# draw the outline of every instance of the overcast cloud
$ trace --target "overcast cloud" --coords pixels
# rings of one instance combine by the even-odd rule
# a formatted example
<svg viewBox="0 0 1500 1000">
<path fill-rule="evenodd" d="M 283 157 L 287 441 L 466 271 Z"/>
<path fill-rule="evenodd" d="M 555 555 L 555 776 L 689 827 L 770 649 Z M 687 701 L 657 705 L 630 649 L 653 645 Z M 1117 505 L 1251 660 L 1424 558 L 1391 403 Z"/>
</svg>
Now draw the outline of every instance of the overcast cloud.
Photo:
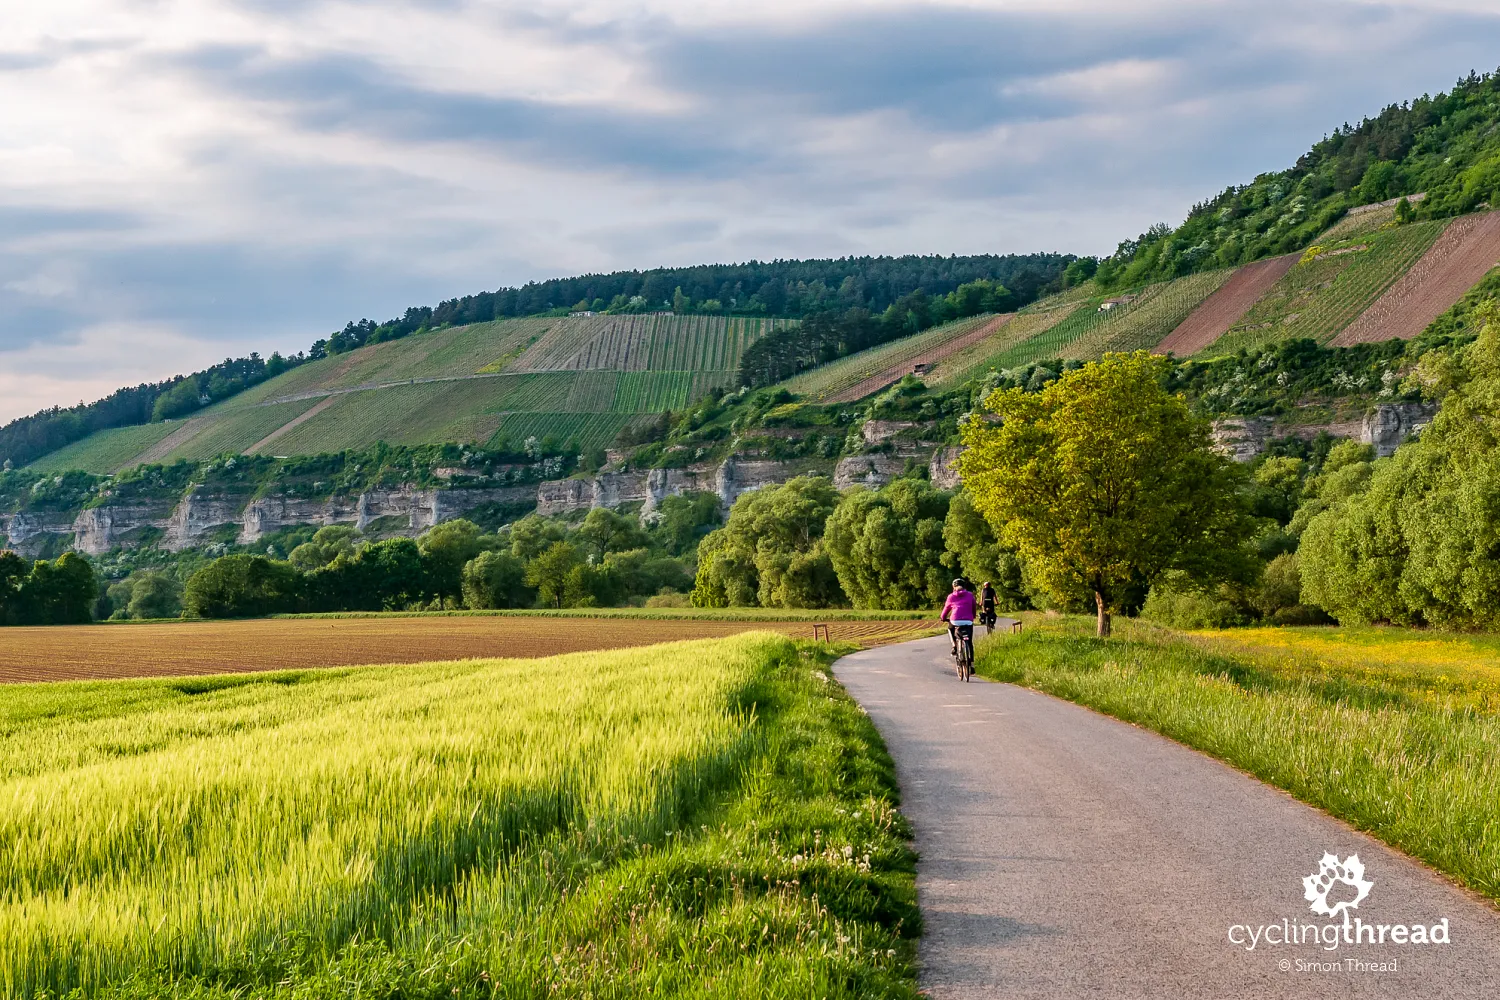
<svg viewBox="0 0 1500 1000">
<path fill-rule="evenodd" d="M 53 0 L 41 5 L 12 0 L 0 49 L 0 421 L 258 350 L 297 350 L 357 317 L 388 318 L 407 306 L 534 279 L 582 272 L 758 258 L 908 253 L 1105 252 L 1156 221 L 1178 222 L 1191 204 L 1260 172 L 1284 167 L 1329 129 L 1500 62 L 1500 3 L 1186 0 L 1178 3 L 971 0 L 963 3 L 661 0 L 505 3 L 458 0 Z"/>
</svg>

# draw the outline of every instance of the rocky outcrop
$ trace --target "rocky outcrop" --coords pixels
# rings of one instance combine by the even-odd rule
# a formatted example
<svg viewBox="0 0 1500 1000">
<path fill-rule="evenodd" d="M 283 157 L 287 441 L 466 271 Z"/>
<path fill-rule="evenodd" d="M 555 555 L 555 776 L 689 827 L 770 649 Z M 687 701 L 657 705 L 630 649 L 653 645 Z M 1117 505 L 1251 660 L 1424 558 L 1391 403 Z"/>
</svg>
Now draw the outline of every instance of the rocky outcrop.
<svg viewBox="0 0 1500 1000">
<path fill-rule="evenodd" d="M 0 515 L 0 533 L 6 537 L 5 545 L 30 558 L 34 558 L 47 547 L 50 540 L 55 536 L 72 534 L 73 519 L 64 514 L 22 512 L 10 515 Z"/>
<path fill-rule="evenodd" d="M 1238 462 L 1249 462 L 1263 451 L 1267 443 L 1274 435 L 1274 419 L 1267 417 L 1230 417 L 1214 421 L 1211 430 L 1211 436 L 1215 447 L 1225 455 Z"/>
<path fill-rule="evenodd" d="M 842 490 L 857 486 L 878 489 L 906 471 L 909 458 L 888 453 L 874 453 L 847 457 L 840 460 L 835 467 L 833 481 L 836 488 Z"/>
<path fill-rule="evenodd" d="M 1311 440 L 1325 433 L 1335 437 L 1352 439 L 1374 446 L 1377 457 L 1388 457 L 1405 440 L 1425 427 L 1436 413 L 1437 405 L 1422 403 L 1376 404 L 1362 420 L 1316 424 L 1283 424 L 1270 417 L 1228 417 L 1212 422 L 1212 436 L 1216 447 L 1236 461 L 1247 462 L 1258 456 L 1272 439 L 1282 437 L 1298 437 Z"/>
<path fill-rule="evenodd" d="M 208 493 L 195 488 L 189 491 L 171 512 L 162 545 L 171 550 L 179 550 L 199 544 L 200 536 L 215 528 L 239 523 L 249 497 L 241 494 Z"/>
<path fill-rule="evenodd" d="M 866 446 L 875 446 L 894 437 L 902 432 L 919 426 L 916 422 L 906 421 L 890 421 L 870 419 L 865 421 L 861 426 L 860 431 L 862 439 Z"/>
<path fill-rule="evenodd" d="M 957 489 L 961 483 L 961 478 L 955 464 L 963 449 L 958 446 L 946 446 L 935 449 L 928 466 L 929 479 L 935 487 L 945 490 Z"/>
<path fill-rule="evenodd" d="M 128 545 L 130 541 L 127 536 L 144 528 L 168 530 L 173 511 L 151 506 L 102 506 L 81 511 L 71 525 L 74 549 L 88 555 L 101 555 L 118 546 Z"/>
<path fill-rule="evenodd" d="M 441 522 L 458 518 L 486 504 L 530 505 L 538 496 L 534 486 L 424 490 L 408 487 L 369 491 L 357 496 L 302 498 L 278 495 L 250 500 L 243 495 L 191 491 L 173 507 L 142 505 L 104 505 L 83 510 L 75 516 L 25 513 L 0 516 L 0 535 L 6 536 L 3 543 L 30 557 L 55 544 L 58 536 L 71 536 L 71 548 L 92 556 L 139 544 L 141 529 L 161 530 L 160 546 L 174 551 L 203 544 L 204 536 L 215 529 L 233 526 L 238 544 L 252 544 L 284 527 L 350 524 L 364 531 L 379 519 L 395 517 L 406 521 L 398 533 L 416 535 Z"/>
<path fill-rule="evenodd" d="M 1426 403 L 1403 403 L 1399 404 L 1383 404 L 1376 407 L 1367 414 L 1360 429 L 1360 441 L 1374 446 L 1377 457 L 1386 457 L 1394 453 L 1397 447 L 1409 437 L 1418 433 L 1430 423 L 1437 411 L 1437 405 Z"/>
<path fill-rule="evenodd" d="M 741 494 L 772 485 L 778 485 L 800 474 L 805 474 L 805 470 L 799 469 L 791 463 L 767 459 L 741 459 L 731 455 L 717 470 L 714 490 L 727 510 Z"/>
</svg>

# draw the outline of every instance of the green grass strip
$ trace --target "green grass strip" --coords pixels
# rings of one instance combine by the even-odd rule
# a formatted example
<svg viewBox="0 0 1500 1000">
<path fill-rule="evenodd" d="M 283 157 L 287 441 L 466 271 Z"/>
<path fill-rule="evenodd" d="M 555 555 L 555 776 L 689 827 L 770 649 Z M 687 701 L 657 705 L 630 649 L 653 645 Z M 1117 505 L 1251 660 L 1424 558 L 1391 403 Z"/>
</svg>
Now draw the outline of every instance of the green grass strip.
<svg viewBox="0 0 1500 1000">
<path fill-rule="evenodd" d="M 1092 619 L 1036 619 L 1022 636 L 991 637 L 977 650 L 978 672 L 984 677 L 1025 685 L 1143 726 L 1209 754 L 1338 817 L 1495 899 L 1500 896 L 1500 718 L 1491 708 L 1496 684 L 1477 670 L 1455 689 L 1453 671 L 1393 667 L 1387 657 L 1372 669 L 1356 655 L 1318 656 L 1283 645 L 1258 648 L 1227 633 L 1223 639 L 1190 638 L 1141 624 L 1121 622 L 1115 638 L 1100 641 L 1088 634 Z M 1359 638 L 1343 644 L 1357 651 Z"/>
</svg>

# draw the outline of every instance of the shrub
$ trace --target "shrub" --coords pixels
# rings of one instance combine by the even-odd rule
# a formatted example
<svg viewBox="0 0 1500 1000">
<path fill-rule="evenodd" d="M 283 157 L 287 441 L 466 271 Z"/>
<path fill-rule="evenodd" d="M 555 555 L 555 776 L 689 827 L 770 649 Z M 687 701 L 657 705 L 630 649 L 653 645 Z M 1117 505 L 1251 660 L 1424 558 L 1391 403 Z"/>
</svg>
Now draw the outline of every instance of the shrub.
<svg viewBox="0 0 1500 1000">
<path fill-rule="evenodd" d="M 296 610 L 301 594 L 301 577 L 289 563 L 256 556 L 236 554 L 221 557 L 195 573 L 189 580 L 184 593 L 184 606 L 187 616 L 205 618 L 253 617 Z"/>
</svg>

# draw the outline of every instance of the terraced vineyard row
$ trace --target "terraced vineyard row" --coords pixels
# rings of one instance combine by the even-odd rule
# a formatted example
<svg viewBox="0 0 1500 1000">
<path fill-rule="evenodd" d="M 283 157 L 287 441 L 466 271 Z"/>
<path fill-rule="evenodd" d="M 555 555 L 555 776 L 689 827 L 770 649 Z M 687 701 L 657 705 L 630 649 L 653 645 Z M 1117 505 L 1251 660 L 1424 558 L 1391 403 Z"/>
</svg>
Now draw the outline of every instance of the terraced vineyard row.
<svg viewBox="0 0 1500 1000">
<path fill-rule="evenodd" d="M 670 409 L 681 409 L 690 401 L 696 373 L 688 371 L 654 371 L 650 372 L 628 372 L 620 374 L 612 407 L 616 412 L 633 413 L 657 413 Z"/>
<path fill-rule="evenodd" d="M 491 440 L 492 445 L 507 442 L 516 445 L 531 437 L 544 440 L 550 437 L 561 443 L 577 440 L 579 448 L 588 449 L 608 446 L 625 426 L 640 417 L 636 414 L 552 412 L 548 413 L 518 413 L 501 415 L 499 427 Z"/>
<path fill-rule="evenodd" d="M 1065 359 L 1094 360 L 1109 352 L 1124 352 L 1153 348 L 1188 317 L 1210 295 L 1225 283 L 1233 273 L 1232 268 L 1191 275 L 1169 282 L 1147 287 L 1127 308 L 1112 310 L 1090 329 L 1072 341 L 1059 355 Z"/>
<path fill-rule="evenodd" d="M 570 317 L 558 321 L 509 368 L 513 371 L 604 370 L 629 371 L 734 370 L 744 349 L 765 333 L 782 325 L 785 321 L 724 317 L 645 314 L 637 315 Z"/>
<path fill-rule="evenodd" d="M 793 377 L 781 384 L 788 390 L 814 401 L 831 399 L 863 382 L 896 366 L 906 364 L 938 349 L 947 343 L 972 333 L 994 320 L 994 315 L 969 317 L 857 353 Z"/>
<path fill-rule="evenodd" d="M 571 373 L 572 383 L 563 406 L 557 408 L 555 400 L 552 406 L 527 409 L 560 409 L 574 412 L 587 413 L 609 412 L 613 410 L 619 381 L 622 373 L 615 371 L 586 371 Z"/>
<path fill-rule="evenodd" d="M 940 362 L 935 372 L 923 380 L 928 384 L 937 388 L 961 384 L 971 378 L 982 375 L 997 365 L 998 359 L 1011 349 L 1066 319 L 1080 306 L 1076 301 L 1059 308 L 1029 313 L 1023 312 L 1017 315 L 993 335 L 954 354 Z"/>
<path fill-rule="evenodd" d="M 1218 355 L 1294 337 L 1308 337 L 1326 344 L 1362 313 L 1431 247 L 1449 224 L 1446 220 L 1405 225 L 1323 247 L 1323 252 L 1296 265 L 1221 338 L 1202 353 Z"/>
<path fill-rule="evenodd" d="M 45 456 L 27 467 L 32 470 L 47 473 L 54 473 L 78 469 L 101 475 L 110 474 L 135 464 L 135 458 L 181 426 L 181 421 L 175 421 L 109 429 L 98 432 L 91 436 Z"/>
<path fill-rule="evenodd" d="M 1491 211 L 1455 219 L 1416 264 L 1391 284 L 1384 294 L 1332 341 L 1337 346 L 1415 337 L 1483 278 L 1500 261 L 1500 212 Z"/>
<path fill-rule="evenodd" d="M 1119 322 L 1142 306 L 1158 293 L 1164 285 L 1156 285 L 1144 290 L 1129 301 L 1118 304 L 1107 310 L 1102 308 L 1107 299 L 1100 297 L 1093 297 L 1076 306 L 1066 317 L 992 358 L 990 364 L 1000 370 L 1041 360 L 1060 357 L 1073 342 L 1099 328 Z"/>
</svg>

